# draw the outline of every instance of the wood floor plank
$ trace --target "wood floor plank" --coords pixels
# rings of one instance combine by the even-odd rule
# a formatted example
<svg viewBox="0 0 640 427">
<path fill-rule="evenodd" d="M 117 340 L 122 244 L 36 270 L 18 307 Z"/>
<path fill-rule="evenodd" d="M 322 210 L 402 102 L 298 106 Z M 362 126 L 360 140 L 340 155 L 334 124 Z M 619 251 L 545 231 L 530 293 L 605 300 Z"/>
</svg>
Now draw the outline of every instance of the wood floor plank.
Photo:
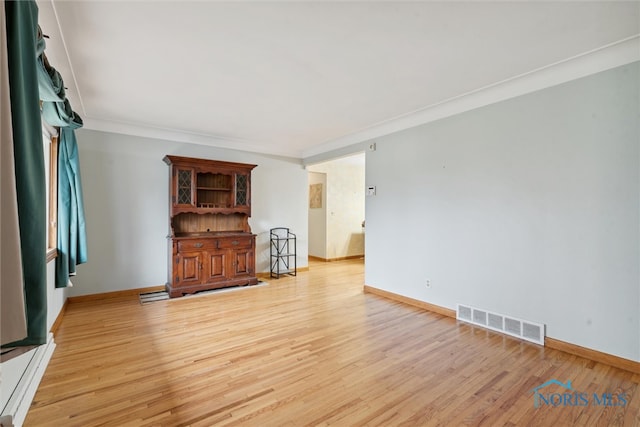
<svg viewBox="0 0 640 427">
<path fill-rule="evenodd" d="M 269 282 L 267 286 L 140 304 L 135 294 L 100 301 L 91 299 L 68 304 L 56 335 L 57 347 L 27 415 L 25 426 L 290 426 L 542 426 L 603 425 L 640 426 L 640 375 L 512 338 L 372 294 L 363 293 L 363 263 L 357 259 L 330 263 L 312 262 L 308 271 Z M 533 389 L 550 379 L 571 380 L 576 392 L 625 394 L 625 406 L 534 407 Z"/>
</svg>

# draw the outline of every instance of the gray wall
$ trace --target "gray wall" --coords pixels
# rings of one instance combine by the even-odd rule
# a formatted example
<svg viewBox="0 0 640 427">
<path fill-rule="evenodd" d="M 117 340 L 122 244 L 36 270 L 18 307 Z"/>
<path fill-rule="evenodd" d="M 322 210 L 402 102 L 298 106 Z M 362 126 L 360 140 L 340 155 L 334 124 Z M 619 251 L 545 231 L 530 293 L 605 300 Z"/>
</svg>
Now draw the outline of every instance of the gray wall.
<svg viewBox="0 0 640 427">
<path fill-rule="evenodd" d="M 366 199 L 366 284 L 452 309 L 460 303 L 547 324 L 547 336 L 637 361 L 640 360 L 640 255 L 639 62 L 376 139 L 377 151 L 367 152 L 366 185 L 377 185 L 377 195 Z"/>
<path fill-rule="evenodd" d="M 252 215 L 250 222 L 253 233 L 257 234 L 256 270 L 263 273 L 269 271 L 269 229 L 278 226 L 288 227 L 298 235 L 298 267 L 307 266 L 307 173 L 298 160 L 249 153 L 225 149 L 81 129 L 77 132 L 86 215 L 89 261 L 79 267 L 70 292 L 71 296 L 161 285 L 167 282 L 168 191 L 168 167 L 161 159 L 167 154 L 257 164 L 252 173 Z"/>
</svg>

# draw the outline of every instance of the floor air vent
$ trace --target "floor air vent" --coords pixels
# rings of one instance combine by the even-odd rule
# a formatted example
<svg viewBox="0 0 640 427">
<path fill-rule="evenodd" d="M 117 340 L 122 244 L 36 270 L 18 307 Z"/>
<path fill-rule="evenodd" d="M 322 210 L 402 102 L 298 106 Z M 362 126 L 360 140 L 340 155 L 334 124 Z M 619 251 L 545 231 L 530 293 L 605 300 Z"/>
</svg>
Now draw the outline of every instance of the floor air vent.
<svg viewBox="0 0 640 427">
<path fill-rule="evenodd" d="M 544 345 L 545 328 L 543 324 L 527 321 L 469 306 L 457 304 L 457 319 L 467 322 L 523 339 L 537 344 Z"/>
</svg>

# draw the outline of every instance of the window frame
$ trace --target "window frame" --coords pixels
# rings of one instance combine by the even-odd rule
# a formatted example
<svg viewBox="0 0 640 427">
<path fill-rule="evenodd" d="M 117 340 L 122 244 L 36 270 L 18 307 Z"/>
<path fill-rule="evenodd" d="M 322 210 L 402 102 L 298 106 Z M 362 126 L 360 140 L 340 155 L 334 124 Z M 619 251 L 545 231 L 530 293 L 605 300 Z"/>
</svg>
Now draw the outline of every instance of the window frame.
<svg viewBox="0 0 640 427">
<path fill-rule="evenodd" d="M 48 145 L 48 150 L 43 150 L 43 155 L 49 158 L 44 160 L 46 163 L 48 159 L 48 182 L 47 195 L 48 199 L 47 226 L 47 237 L 46 260 L 47 263 L 55 259 L 58 255 L 57 242 L 57 205 L 58 175 L 58 133 L 56 128 L 51 128 L 43 124 L 43 144 Z"/>
</svg>

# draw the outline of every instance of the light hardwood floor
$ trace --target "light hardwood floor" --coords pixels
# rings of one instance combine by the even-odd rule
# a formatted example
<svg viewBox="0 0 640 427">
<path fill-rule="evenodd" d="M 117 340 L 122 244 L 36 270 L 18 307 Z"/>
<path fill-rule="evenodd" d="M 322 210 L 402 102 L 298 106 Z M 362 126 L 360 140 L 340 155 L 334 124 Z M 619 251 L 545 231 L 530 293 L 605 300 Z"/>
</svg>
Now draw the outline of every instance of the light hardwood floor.
<svg viewBox="0 0 640 427">
<path fill-rule="evenodd" d="M 293 426 L 316 425 L 359 426 L 369 425 L 444 426 L 471 425 L 502 426 L 640 426 L 640 375 L 524 342 L 363 292 L 363 262 L 350 260 L 330 263 L 311 263 L 310 270 L 292 278 L 271 279 L 267 286 L 140 305 L 136 296 L 69 304 L 56 337 L 57 347 L 27 417 L 26 426 L 187 426 Z M 570 382 L 577 393 L 625 393 L 627 405 L 607 407 L 590 402 L 587 406 L 535 406 L 532 389 L 551 379 Z M 562 394 L 564 390 L 553 384 L 547 391 Z"/>
</svg>

